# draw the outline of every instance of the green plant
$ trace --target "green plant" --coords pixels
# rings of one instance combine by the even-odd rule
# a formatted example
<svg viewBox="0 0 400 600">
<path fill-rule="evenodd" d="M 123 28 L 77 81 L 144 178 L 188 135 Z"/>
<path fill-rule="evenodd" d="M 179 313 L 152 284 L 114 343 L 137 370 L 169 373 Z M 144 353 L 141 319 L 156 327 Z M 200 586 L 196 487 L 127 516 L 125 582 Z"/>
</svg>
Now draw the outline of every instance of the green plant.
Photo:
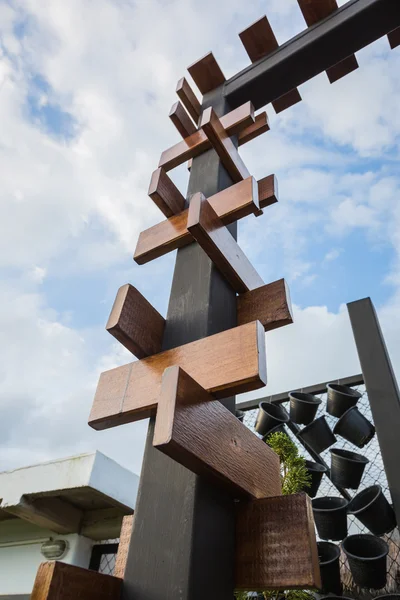
<svg viewBox="0 0 400 600">
<path fill-rule="evenodd" d="M 304 490 L 311 485 L 311 476 L 307 471 L 305 459 L 299 455 L 297 447 L 291 439 L 284 432 L 276 432 L 267 437 L 266 442 L 278 456 L 280 460 L 281 469 L 282 491 L 283 495 L 294 494 Z"/>
</svg>

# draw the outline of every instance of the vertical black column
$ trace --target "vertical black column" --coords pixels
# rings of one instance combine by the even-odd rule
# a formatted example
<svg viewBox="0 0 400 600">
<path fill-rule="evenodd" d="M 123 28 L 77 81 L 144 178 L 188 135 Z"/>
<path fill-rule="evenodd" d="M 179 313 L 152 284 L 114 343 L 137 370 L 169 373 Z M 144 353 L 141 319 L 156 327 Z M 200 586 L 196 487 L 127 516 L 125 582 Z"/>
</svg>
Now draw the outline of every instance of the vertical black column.
<svg viewBox="0 0 400 600">
<path fill-rule="evenodd" d="M 149 427 L 125 575 L 123 600 L 232 600 L 233 592 L 234 537 L 234 515 L 232 499 L 152 447 L 154 423 L 151 419 Z M 199 246 L 194 244 L 178 250 L 169 304 L 164 342 L 164 349 L 172 348 L 236 326 L 236 303 L 235 294 Z M 209 196 L 230 186 L 232 182 L 213 149 L 193 160 L 188 189 L 188 201 L 195 192 L 200 191 Z M 222 91 L 218 90 L 204 97 L 203 108 L 212 105 L 220 117 L 229 110 L 222 96 Z M 223 401 L 234 412 L 235 398 Z M 231 233 L 236 236 L 236 224 L 230 226 Z"/>
<path fill-rule="evenodd" d="M 400 397 L 399 390 L 385 342 L 375 310 L 370 298 L 366 298 L 347 305 L 362 371 L 374 421 L 388 483 L 398 524 L 400 521 L 400 479 L 399 475 L 400 455 Z"/>
</svg>

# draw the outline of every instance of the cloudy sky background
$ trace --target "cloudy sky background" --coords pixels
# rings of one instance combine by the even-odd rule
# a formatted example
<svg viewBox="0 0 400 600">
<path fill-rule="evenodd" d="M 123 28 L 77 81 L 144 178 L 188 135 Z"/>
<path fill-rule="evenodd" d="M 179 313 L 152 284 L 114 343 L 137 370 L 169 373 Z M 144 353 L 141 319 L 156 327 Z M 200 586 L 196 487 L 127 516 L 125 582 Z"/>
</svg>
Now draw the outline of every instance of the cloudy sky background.
<svg viewBox="0 0 400 600">
<path fill-rule="evenodd" d="M 236 34 L 266 13 L 281 44 L 306 27 L 296 0 L 266 0 L 252 3 L 181 0 L 0 0 L 0 199 L 2 206 L 0 225 L 0 471 L 97 448 L 139 473 L 147 424 L 143 422 L 95 433 L 86 425 L 99 372 L 129 361 L 129 355 L 103 330 L 118 286 L 132 282 L 165 316 L 174 263 L 174 253 L 139 268 L 131 259 L 139 232 L 163 218 L 146 194 L 152 171 L 156 168 L 161 151 L 180 140 L 168 118 L 177 80 L 184 75 L 187 66 L 212 49 L 227 78 L 246 66 L 249 60 Z M 258 178 L 277 173 L 281 200 L 258 219 L 249 217 L 239 223 L 239 241 L 267 283 L 286 276 L 295 306 L 295 325 L 267 334 L 268 394 L 360 372 L 345 303 L 370 295 L 376 305 L 398 377 L 400 373 L 400 208 L 399 204 L 400 80 L 400 49 L 391 52 L 386 37 L 357 54 L 360 69 L 331 86 L 325 73 L 299 88 L 304 101 L 279 116 L 268 106 L 272 130 L 240 150 L 251 173 Z M 184 193 L 188 177 L 184 167 L 172 174 Z"/>
</svg>

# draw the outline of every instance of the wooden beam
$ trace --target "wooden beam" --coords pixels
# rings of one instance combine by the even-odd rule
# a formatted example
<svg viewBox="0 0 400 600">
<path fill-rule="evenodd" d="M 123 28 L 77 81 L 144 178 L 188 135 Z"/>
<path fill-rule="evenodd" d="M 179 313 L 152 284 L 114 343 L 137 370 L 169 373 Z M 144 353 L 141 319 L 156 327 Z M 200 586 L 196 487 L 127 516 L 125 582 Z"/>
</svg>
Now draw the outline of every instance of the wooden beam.
<svg viewBox="0 0 400 600">
<path fill-rule="evenodd" d="M 270 175 L 258 181 L 256 186 L 252 176 L 210 197 L 208 201 L 225 225 L 229 224 L 252 213 L 258 214 L 260 209 L 264 208 L 278 201 L 278 194 L 277 183 L 275 175 Z M 137 264 L 143 264 L 193 242 L 193 238 L 187 228 L 188 208 L 185 211 L 142 232 L 139 237 L 135 251 L 134 259 Z"/>
<path fill-rule="evenodd" d="M 80 530 L 80 534 L 93 540 L 115 539 L 120 537 L 121 528 L 123 521 L 125 518 L 123 511 L 119 508 L 114 507 L 112 508 L 108 508 L 89 510 L 84 512 Z"/>
<path fill-rule="evenodd" d="M 326 18 L 334 12 L 338 10 L 337 0 L 297 0 L 307 25 L 310 27 L 322 20 Z M 331 84 L 345 76 L 358 68 L 358 63 L 354 53 L 326 70 L 326 73 Z"/>
<path fill-rule="evenodd" d="M 115 564 L 114 572 L 114 576 L 123 579 L 127 560 L 129 547 L 132 531 L 134 515 L 127 515 L 123 519 L 122 525 L 119 536 L 118 534 L 119 540 L 118 551 Z"/>
<path fill-rule="evenodd" d="M 16 505 L 1 507 L 7 512 L 45 529 L 49 529 L 59 534 L 79 533 L 84 513 L 73 505 L 55 497 L 45 497 L 33 499 L 29 499 L 23 496 Z"/>
<path fill-rule="evenodd" d="M 197 129 L 193 122 L 189 116 L 181 102 L 178 101 L 173 104 L 169 114 L 169 117 L 179 133 L 182 137 L 184 139 L 197 131 Z"/>
<path fill-rule="evenodd" d="M 250 176 L 250 175 L 229 135 L 224 128 L 219 118 L 211 106 L 203 112 L 200 123 L 200 126 L 216 151 L 221 161 L 231 178 L 233 182 L 237 182 Z"/>
<path fill-rule="evenodd" d="M 178 189 L 169 177 L 163 168 L 159 168 L 153 172 L 148 192 L 149 197 L 152 199 L 164 215 L 168 218 L 182 211 L 185 205 L 185 199 Z"/>
<path fill-rule="evenodd" d="M 187 229 L 193 236 L 236 292 L 242 293 L 263 286 L 264 282 L 250 262 L 208 201 L 200 192 L 193 196 L 189 207 Z"/>
<path fill-rule="evenodd" d="M 254 123 L 250 125 L 241 131 L 238 135 L 238 147 L 256 138 L 266 132 L 270 130 L 270 127 L 267 114 L 265 111 L 256 116 Z"/>
<path fill-rule="evenodd" d="M 162 374 L 168 366 L 179 365 L 206 389 L 218 398 L 224 398 L 233 394 L 258 389 L 266 384 L 265 346 L 265 337 L 262 325 L 258 321 L 243 326 L 234 328 L 184 345 L 141 360 L 104 372 L 100 376 L 88 424 L 95 429 L 101 430 L 122 424 L 148 418 L 156 413 Z"/>
<path fill-rule="evenodd" d="M 182 141 L 163 152 L 160 158 L 159 167 L 163 167 L 167 172 L 192 158 L 198 156 L 212 147 L 211 143 L 203 130 L 199 129 L 198 131 Z M 221 124 L 229 136 L 238 135 L 248 127 L 254 125 L 255 120 L 254 113 L 254 108 L 250 102 L 246 102 L 241 106 L 221 118 Z"/>
<path fill-rule="evenodd" d="M 388 38 L 390 45 L 391 49 L 393 49 L 399 46 L 400 46 L 400 27 L 398 27 L 392 31 L 388 34 Z"/>
<path fill-rule="evenodd" d="M 136 288 L 129 284 L 125 284 L 119 288 L 106 327 L 107 331 L 112 335 L 126 348 L 139 359 L 155 354 L 161 351 L 163 337 L 165 326 L 165 320 L 158 312 L 144 297 Z"/>
<path fill-rule="evenodd" d="M 178 81 L 176 91 L 177 95 L 195 123 L 197 124 L 201 114 L 201 107 L 200 103 L 188 82 L 184 77 Z"/>
<path fill-rule="evenodd" d="M 256 591 L 297 589 L 321 588 L 321 581 L 318 555 L 311 501 L 305 493 L 240 502 L 236 506 L 236 545 L 235 568 L 235 589 Z"/>
<path fill-rule="evenodd" d="M 274 51 L 279 47 L 277 40 L 267 17 L 264 16 L 249 27 L 240 33 L 239 36 L 248 55 L 252 63 L 257 61 Z M 274 108 L 277 114 L 302 100 L 299 92 L 296 88 L 272 102 Z"/>
<path fill-rule="evenodd" d="M 188 67 L 188 71 L 200 91 L 203 95 L 213 90 L 221 85 L 226 81 L 225 77 L 212 52 L 211 52 Z"/>
<path fill-rule="evenodd" d="M 44 562 L 40 564 L 36 577 L 31 595 L 31 600 L 77 600 L 81 598 L 85 600 L 119 600 L 122 588 L 122 579 L 100 573 L 57 561 Z"/>
<path fill-rule="evenodd" d="M 227 409 L 184 371 L 177 366 L 172 366 L 164 371 L 160 391 L 153 443 L 155 447 L 195 473 L 208 478 L 213 485 L 218 485 L 237 497 L 264 498 L 281 494 L 281 487 L 279 457 L 261 440 L 248 429 Z"/>
<path fill-rule="evenodd" d="M 293 323 L 293 318 L 289 290 L 284 279 L 281 279 L 274 282 L 239 295 L 237 299 L 237 316 L 238 324 L 244 324 L 258 319 L 264 327 L 265 331 L 269 331 Z"/>
</svg>

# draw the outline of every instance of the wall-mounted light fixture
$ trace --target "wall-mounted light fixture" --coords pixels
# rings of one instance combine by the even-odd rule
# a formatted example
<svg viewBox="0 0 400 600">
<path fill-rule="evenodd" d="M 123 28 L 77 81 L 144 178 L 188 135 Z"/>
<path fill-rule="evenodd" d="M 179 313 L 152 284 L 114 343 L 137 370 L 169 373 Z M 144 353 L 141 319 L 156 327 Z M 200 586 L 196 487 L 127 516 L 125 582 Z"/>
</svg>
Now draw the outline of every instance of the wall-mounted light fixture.
<svg viewBox="0 0 400 600">
<path fill-rule="evenodd" d="M 68 550 L 69 546 L 67 541 L 62 539 L 58 539 L 54 540 L 50 539 L 42 544 L 41 549 L 41 554 L 48 560 L 59 560 L 64 557 Z"/>
</svg>

